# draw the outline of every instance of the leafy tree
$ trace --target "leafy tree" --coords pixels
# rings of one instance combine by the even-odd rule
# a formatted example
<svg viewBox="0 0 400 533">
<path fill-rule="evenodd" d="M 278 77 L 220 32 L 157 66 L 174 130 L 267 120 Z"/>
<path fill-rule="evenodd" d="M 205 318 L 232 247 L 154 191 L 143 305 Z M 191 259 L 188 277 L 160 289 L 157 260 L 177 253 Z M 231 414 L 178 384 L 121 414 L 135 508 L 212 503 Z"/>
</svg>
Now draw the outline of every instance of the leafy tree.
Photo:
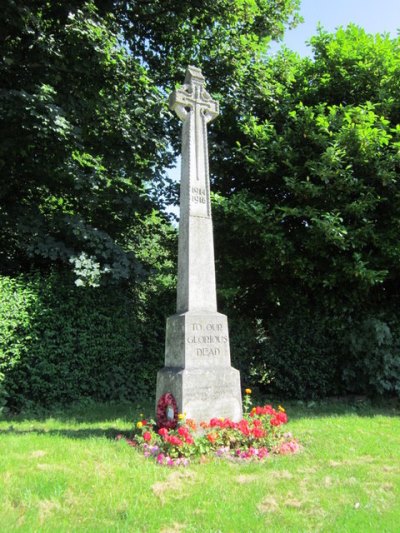
<svg viewBox="0 0 400 533">
<path fill-rule="evenodd" d="M 400 39 L 368 34 L 352 25 L 331 35 L 322 30 L 311 40 L 314 58 L 302 58 L 288 50 L 248 66 L 236 96 L 226 98 L 223 121 L 215 121 L 213 161 L 210 166 L 218 192 L 214 196 L 214 219 L 218 264 L 222 297 L 236 322 L 247 316 L 247 331 L 241 335 L 253 349 L 246 356 L 247 375 L 277 394 L 296 397 L 314 397 L 346 391 L 369 393 L 399 393 L 399 347 L 394 340 L 399 327 L 398 310 L 400 271 L 399 227 L 400 223 L 399 181 L 400 151 L 399 98 Z"/>
<path fill-rule="evenodd" d="M 240 308 L 259 317 L 266 317 L 302 299 L 339 311 L 370 308 L 372 300 L 378 300 L 398 291 L 400 255 L 398 240 L 400 217 L 399 189 L 400 133 L 398 104 L 400 92 L 398 78 L 400 65 L 399 56 L 400 39 L 368 35 L 360 28 L 350 26 L 331 34 L 321 31 L 311 41 L 315 57 L 302 59 L 288 50 L 248 68 L 246 79 L 241 88 L 239 98 L 231 99 L 224 121 L 216 124 L 214 134 L 218 149 L 211 167 L 220 193 L 215 199 L 218 254 L 224 274 L 226 292 Z"/>
<path fill-rule="evenodd" d="M 97 284 L 101 274 L 111 273 L 115 279 L 128 278 L 133 260 L 129 255 L 134 243 L 135 212 L 144 215 L 152 209 L 145 196 L 144 181 L 161 174 L 168 161 L 162 129 L 163 115 L 157 92 L 143 67 L 131 57 L 119 42 L 118 35 L 119 28 L 114 18 L 106 12 L 102 15 L 92 2 L 77 2 L 67 5 L 61 2 L 8 2 L 2 28 L 3 41 L 2 86 L 1 94 L 2 140 L 0 148 L 1 174 L 1 199 L 0 208 L 2 265 L 12 269 L 25 268 L 34 262 L 44 265 L 60 262 L 70 262 L 78 276 L 78 283 Z"/>
<path fill-rule="evenodd" d="M 298 0 L 177 1 L 143 0 L 128 2 L 120 0 L 61 1 L 5 0 L 0 25 L 1 74 L 0 101 L 1 132 L 0 153 L 0 262 L 2 271 L 11 273 L 37 266 L 46 270 L 50 265 L 73 266 L 79 284 L 97 285 L 102 277 L 125 279 L 138 269 L 139 243 L 157 196 L 157 208 L 163 206 L 159 187 L 165 180 L 165 169 L 171 165 L 179 137 L 166 107 L 166 92 L 179 79 L 188 62 L 195 62 L 206 69 L 215 91 L 228 81 L 233 91 L 233 75 L 240 67 L 260 53 L 269 37 L 279 37 L 288 21 L 295 23 Z"/>
</svg>

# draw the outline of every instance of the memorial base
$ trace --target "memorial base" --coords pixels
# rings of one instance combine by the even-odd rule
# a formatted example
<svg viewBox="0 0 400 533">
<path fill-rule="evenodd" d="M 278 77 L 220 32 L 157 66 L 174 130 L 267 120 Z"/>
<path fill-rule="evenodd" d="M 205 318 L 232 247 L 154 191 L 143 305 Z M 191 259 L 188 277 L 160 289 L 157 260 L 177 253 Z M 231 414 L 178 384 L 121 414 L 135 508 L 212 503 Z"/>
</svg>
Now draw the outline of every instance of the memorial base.
<svg viewBox="0 0 400 533">
<path fill-rule="evenodd" d="M 229 418 L 234 421 L 239 421 L 242 417 L 242 404 L 239 371 L 231 367 L 215 367 L 211 369 L 199 368 L 181 368 L 165 367 L 157 373 L 157 389 L 156 396 L 157 400 L 167 392 L 172 393 L 176 400 L 179 412 L 185 413 L 187 418 L 193 419 L 198 423 L 202 421 L 208 422 L 211 418 Z"/>
</svg>

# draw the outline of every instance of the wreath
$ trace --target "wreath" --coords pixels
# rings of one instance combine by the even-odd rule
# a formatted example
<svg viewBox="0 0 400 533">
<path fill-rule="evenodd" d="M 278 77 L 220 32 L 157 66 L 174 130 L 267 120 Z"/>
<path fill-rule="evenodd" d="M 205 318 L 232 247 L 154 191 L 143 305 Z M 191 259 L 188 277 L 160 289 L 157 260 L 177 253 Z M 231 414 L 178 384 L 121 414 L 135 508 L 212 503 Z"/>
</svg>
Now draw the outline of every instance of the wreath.
<svg viewBox="0 0 400 533">
<path fill-rule="evenodd" d="M 157 410 L 156 414 L 158 427 L 161 428 L 173 429 L 177 426 L 178 420 L 178 412 L 177 403 L 172 393 L 166 393 L 159 398 L 157 405 Z"/>
</svg>

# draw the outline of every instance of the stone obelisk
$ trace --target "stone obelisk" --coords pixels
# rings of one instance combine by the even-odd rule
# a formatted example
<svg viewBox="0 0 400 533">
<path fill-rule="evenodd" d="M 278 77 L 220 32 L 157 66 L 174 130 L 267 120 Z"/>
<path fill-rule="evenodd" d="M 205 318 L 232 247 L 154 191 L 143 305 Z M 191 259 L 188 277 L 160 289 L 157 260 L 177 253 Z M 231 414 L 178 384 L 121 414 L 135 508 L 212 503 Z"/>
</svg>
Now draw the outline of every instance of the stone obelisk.
<svg viewBox="0 0 400 533">
<path fill-rule="evenodd" d="M 179 412 L 185 412 L 187 417 L 199 421 L 207 421 L 214 417 L 228 417 L 234 420 L 240 419 L 242 415 L 241 393 L 239 372 L 231 366 L 227 317 L 217 312 L 213 234 L 210 198 L 210 185 L 208 163 L 207 124 L 219 115 L 219 106 L 205 90 L 205 80 L 199 68 L 190 66 L 187 70 L 183 87 L 173 92 L 170 97 L 170 107 L 182 121 L 182 149 L 178 262 L 177 313 L 167 319 L 165 357 L 165 367 L 158 372 L 156 400 L 166 393 L 174 394 Z"/>
</svg>

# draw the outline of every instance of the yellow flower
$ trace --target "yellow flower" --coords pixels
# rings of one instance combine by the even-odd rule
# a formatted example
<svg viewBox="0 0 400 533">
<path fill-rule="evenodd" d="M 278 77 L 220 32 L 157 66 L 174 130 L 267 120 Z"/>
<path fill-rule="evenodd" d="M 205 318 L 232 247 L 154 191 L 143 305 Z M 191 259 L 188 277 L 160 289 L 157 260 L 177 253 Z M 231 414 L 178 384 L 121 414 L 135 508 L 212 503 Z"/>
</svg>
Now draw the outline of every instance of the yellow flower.
<svg viewBox="0 0 400 533">
<path fill-rule="evenodd" d="M 138 429 L 141 429 L 143 426 L 143 424 L 140 420 L 136 425 Z"/>
<path fill-rule="evenodd" d="M 280 412 L 285 412 L 285 409 L 280 405 L 279 404 L 278 409 Z"/>
<path fill-rule="evenodd" d="M 185 418 L 185 414 L 183 413 L 179 413 L 178 415 L 178 419 L 181 420 L 183 420 Z"/>
<path fill-rule="evenodd" d="M 249 388 L 246 388 L 245 390 L 245 394 L 250 395 L 252 392 L 253 391 Z"/>
</svg>

